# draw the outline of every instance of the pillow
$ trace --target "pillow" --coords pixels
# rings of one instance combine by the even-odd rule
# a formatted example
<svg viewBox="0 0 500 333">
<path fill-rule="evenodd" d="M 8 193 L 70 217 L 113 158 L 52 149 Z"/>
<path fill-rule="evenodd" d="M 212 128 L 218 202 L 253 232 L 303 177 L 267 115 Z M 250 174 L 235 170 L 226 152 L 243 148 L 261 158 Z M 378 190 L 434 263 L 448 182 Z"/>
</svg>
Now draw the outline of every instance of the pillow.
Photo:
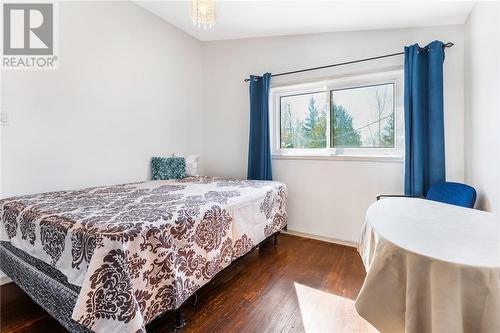
<svg viewBox="0 0 500 333">
<path fill-rule="evenodd" d="M 185 159 L 185 163 L 186 167 L 185 168 L 186 176 L 199 176 L 198 169 L 198 164 L 200 155 L 191 155 L 173 154 L 174 157 L 181 157 Z"/>
<path fill-rule="evenodd" d="M 152 172 L 152 179 L 155 180 L 180 179 L 186 177 L 185 170 L 186 170 L 185 159 L 178 157 L 153 157 L 151 162 Z"/>
</svg>

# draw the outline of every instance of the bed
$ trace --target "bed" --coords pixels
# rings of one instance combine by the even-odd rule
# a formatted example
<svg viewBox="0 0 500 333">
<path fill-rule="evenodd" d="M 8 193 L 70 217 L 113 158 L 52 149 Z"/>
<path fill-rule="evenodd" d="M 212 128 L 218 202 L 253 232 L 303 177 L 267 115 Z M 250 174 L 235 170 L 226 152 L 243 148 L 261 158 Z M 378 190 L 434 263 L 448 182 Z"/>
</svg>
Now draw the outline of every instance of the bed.
<svg viewBox="0 0 500 333">
<path fill-rule="evenodd" d="M 285 227 L 287 222 L 286 207 L 287 191 L 285 185 L 279 182 L 227 179 L 211 177 L 190 177 L 179 180 L 154 181 L 90 188 L 82 190 L 53 192 L 9 198 L 0 201 L 0 220 L 2 269 L 36 301 L 72 332 L 145 332 L 146 325 L 167 311 L 177 309 L 195 292 L 236 259 L 247 253 L 256 245 Z M 46 279 L 50 286 L 41 291 L 28 282 L 38 275 L 36 284 Z M 53 296 L 62 291 L 66 293 L 66 300 Z M 70 310 L 72 319 L 67 318 Z"/>
</svg>

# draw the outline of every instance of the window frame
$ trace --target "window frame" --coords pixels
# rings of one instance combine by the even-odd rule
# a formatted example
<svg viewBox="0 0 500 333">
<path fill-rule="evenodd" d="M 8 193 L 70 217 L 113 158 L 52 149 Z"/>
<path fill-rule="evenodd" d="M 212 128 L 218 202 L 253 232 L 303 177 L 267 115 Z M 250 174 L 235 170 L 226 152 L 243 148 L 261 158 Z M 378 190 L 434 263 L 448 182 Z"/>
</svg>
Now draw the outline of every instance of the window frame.
<svg viewBox="0 0 500 333">
<path fill-rule="evenodd" d="M 404 162 L 404 129 L 403 98 L 404 84 L 402 67 L 368 74 L 360 74 L 309 82 L 271 87 L 269 102 L 271 150 L 273 159 L 322 159 L 345 160 L 368 160 L 398 162 Z M 382 84 L 394 84 L 394 97 L 393 106 L 395 114 L 395 147 L 391 148 L 375 147 L 346 148 L 336 147 L 331 147 L 331 104 L 333 91 L 379 85 Z M 286 97 L 321 92 L 326 93 L 327 105 L 327 148 L 281 148 L 281 98 Z"/>
</svg>

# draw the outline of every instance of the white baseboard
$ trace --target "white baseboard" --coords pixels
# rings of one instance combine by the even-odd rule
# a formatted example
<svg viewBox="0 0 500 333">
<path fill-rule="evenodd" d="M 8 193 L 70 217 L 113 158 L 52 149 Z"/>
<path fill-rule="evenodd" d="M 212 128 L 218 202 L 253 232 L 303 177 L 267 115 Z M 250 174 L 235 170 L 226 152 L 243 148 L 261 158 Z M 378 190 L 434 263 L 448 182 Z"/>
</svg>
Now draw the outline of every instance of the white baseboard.
<svg viewBox="0 0 500 333">
<path fill-rule="evenodd" d="M 13 281 L 8 277 L 4 275 L 5 276 L 1 276 L 0 279 L 0 286 L 11 282 Z"/>
<path fill-rule="evenodd" d="M 307 238 L 323 241 L 336 244 L 352 247 L 357 248 L 358 244 L 353 242 L 348 241 L 340 240 L 333 238 L 322 236 L 306 233 L 301 232 L 288 229 L 286 232 L 282 231 L 283 233 L 297 236 Z"/>
</svg>

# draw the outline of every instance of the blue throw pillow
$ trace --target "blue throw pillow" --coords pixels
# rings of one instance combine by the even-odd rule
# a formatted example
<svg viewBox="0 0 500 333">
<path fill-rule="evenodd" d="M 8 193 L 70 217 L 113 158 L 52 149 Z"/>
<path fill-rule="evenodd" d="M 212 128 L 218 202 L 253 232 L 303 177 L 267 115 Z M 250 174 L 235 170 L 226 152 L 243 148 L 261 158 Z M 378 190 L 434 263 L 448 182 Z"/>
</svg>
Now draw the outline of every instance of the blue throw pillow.
<svg viewBox="0 0 500 333">
<path fill-rule="evenodd" d="M 152 170 L 152 179 L 155 180 L 180 179 L 186 177 L 185 172 L 185 159 L 180 157 L 153 157 L 151 162 Z"/>
</svg>

